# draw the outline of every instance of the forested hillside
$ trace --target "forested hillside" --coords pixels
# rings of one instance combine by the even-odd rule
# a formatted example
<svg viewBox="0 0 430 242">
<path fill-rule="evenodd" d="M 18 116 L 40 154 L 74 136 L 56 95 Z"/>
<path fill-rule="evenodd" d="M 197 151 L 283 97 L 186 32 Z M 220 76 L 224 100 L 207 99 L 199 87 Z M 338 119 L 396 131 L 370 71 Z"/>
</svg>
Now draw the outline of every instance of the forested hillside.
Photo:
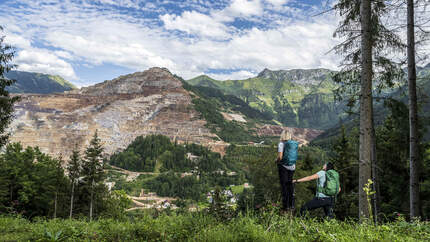
<svg viewBox="0 0 430 242">
<path fill-rule="evenodd" d="M 419 114 L 421 122 L 423 138 L 427 141 L 430 139 L 430 95 L 429 97 L 430 89 L 430 63 L 424 67 L 418 68 L 417 73 L 418 78 L 417 83 L 418 89 Z M 397 103 L 400 105 L 407 106 L 408 100 L 407 94 L 408 90 L 407 86 L 404 84 L 399 87 L 383 93 L 374 95 L 374 109 L 375 107 L 374 117 L 376 126 L 382 125 L 387 117 L 393 109 L 392 104 Z M 347 116 L 332 127 L 323 133 L 313 141 L 314 144 L 325 143 L 329 143 L 331 138 L 341 134 L 341 126 L 344 126 L 348 131 L 358 125 L 358 114 L 356 109 L 355 112 Z M 408 122 L 406 116 L 403 122 Z M 407 110 L 402 114 L 408 115 Z"/>
<path fill-rule="evenodd" d="M 244 80 L 217 81 L 207 76 L 200 76 L 187 81 L 189 83 L 195 86 L 204 86 L 218 89 L 225 93 L 241 98 L 244 102 L 266 114 L 266 116 L 271 118 L 286 126 L 321 129 L 326 129 L 331 127 L 337 123 L 344 115 L 343 104 L 335 102 L 333 92 L 337 85 L 330 79 L 333 72 L 325 69 L 296 70 L 284 71 L 273 71 L 266 69 L 256 77 Z"/>
<path fill-rule="evenodd" d="M 161 135 L 151 135 L 146 137 L 139 137 L 128 146 L 124 151 L 114 154 L 110 159 L 109 164 L 128 170 L 140 172 L 149 172 L 148 174 L 138 178 L 133 182 L 128 182 L 123 178 L 113 178 L 116 183 L 114 189 L 122 189 L 131 194 L 138 194 L 142 188 L 155 192 L 160 196 L 173 197 L 177 197 L 183 199 L 190 199 L 196 201 L 205 201 L 205 194 L 217 186 L 223 187 L 227 187 L 231 185 L 242 185 L 245 181 L 245 175 L 242 164 L 227 157 L 222 158 L 219 153 L 212 152 L 208 148 L 195 144 L 182 144 L 172 143 L 169 138 Z"/>
<path fill-rule="evenodd" d="M 76 88 L 73 84 L 67 81 L 61 77 L 57 75 L 51 75 L 31 72 L 17 71 L 8 71 L 5 76 L 10 79 L 16 80 L 16 82 L 11 86 L 6 89 L 12 93 L 37 93 L 44 94 L 62 92 L 71 90 Z"/>
<path fill-rule="evenodd" d="M 200 86 L 192 86 L 186 83 L 182 78 L 178 77 L 183 81 L 184 88 L 192 93 L 194 108 L 201 114 L 202 118 L 206 120 L 211 131 L 219 136 L 223 140 L 227 142 L 240 142 L 259 141 L 264 137 L 257 137 L 256 130 L 258 124 L 273 124 L 271 112 L 261 111 L 252 107 L 247 103 L 238 97 L 230 94 L 225 94 L 218 89 L 210 87 Z M 245 119 L 241 122 L 237 122 L 236 120 L 227 120 L 223 115 L 223 113 L 241 114 Z"/>
<path fill-rule="evenodd" d="M 219 81 L 204 75 L 186 81 L 195 86 L 202 86 L 220 90 L 225 94 L 233 95 L 241 99 L 250 106 L 264 113 L 266 118 L 270 118 L 279 122 L 286 126 L 311 128 L 327 130 L 333 128 L 338 129 L 341 121 L 354 119 L 345 113 L 348 109 L 344 101 L 335 101 L 333 92 L 338 86 L 332 79 L 332 75 L 336 72 L 324 69 L 305 70 L 273 71 L 265 69 L 256 77 L 244 80 L 237 80 Z M 407 102 L 406 95 L 405 79 L 401 81 L 397 81 L 399 88 L 384 90 L 384 92 L 375 96 L 380 96 L 381 98 L 375 98 L 377 121 L 381 121 L 388 112 L 383 105 L 383 98 L 392 97 Z M 430 89 L 430 83 L 429 79 L 430 71 L 430 63 L 426 66 L 418 68 L 417 74 L 419 78 L 418 82 L 421 101 L 421 108 L 422 114 L 430 110 L 430 103 L 426 94 Z"/>
</svg>

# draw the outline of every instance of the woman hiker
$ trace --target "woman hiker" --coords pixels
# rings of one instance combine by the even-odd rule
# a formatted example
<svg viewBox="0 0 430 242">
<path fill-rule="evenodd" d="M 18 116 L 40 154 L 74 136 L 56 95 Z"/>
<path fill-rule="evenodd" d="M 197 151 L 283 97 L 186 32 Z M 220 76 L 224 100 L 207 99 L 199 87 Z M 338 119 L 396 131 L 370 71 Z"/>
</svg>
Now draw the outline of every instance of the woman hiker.
<svg viewBox="0 0 430 242">
<path fill-rule="evenodd" d="M 287 130 L 283 130 L 280 139 L 278 146 L 278 156 L 276 161 L 278 168 L 279 175 L 281 188 L 282 200 L 282 209 L 284 212 L 290 210 L 294 210 L 294 192 L 293 177 L 296 165 L 298 150 L 299 145 L 297 141 L 292 140 L 291 133 Z"/>
<path fill-rule="evenodd" d="M 323 208 L 326 216 L 330 219 L 333 218 L 333 209 L 335 201 L 335 197 L 341 190 L 339 182 L 339 177 L 338 173 L 334 169 L 334 167 L 332 163 L 329 162 L 324 165 L 322 170 L 313 175 L 302 178 L 301 179 L 293 180 L 293 183 L 305 182 L 308 181 L 317 180 L 317 185 L 316 196 L 312 200 L 307 202 L 300 210 L 300 215 L 303 216 L 307 211 L 319 208 Z"/>
</svg>

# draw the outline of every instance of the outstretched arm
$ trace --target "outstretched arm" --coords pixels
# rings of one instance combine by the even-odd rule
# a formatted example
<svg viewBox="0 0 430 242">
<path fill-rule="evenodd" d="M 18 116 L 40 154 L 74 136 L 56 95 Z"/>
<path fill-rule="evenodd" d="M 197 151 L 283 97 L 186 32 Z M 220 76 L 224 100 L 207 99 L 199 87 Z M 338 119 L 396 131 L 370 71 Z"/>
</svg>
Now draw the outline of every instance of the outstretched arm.
<svg viewBox="0 0 430 242">
<path fill-rule="evenodd" d="M 276 162 L 278 163 L 282 160 L 283 154 L 283 152 L 278 152 L 278 156 Z"/>
<path fill-rule="evenodd" d="M 302 178 L 301 179 L 293 180 L 293 183 L 304 182 L 315 180 L 319 178 L 318 174 L 313 174 L 313 175 Z"/>
</svg>

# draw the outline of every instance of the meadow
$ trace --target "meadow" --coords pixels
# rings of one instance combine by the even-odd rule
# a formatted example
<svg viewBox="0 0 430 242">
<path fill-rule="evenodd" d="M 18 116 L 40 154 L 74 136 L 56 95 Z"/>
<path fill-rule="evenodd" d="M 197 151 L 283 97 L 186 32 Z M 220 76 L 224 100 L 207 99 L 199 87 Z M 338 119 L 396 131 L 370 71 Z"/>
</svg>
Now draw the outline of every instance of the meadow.
<svg viewBox="0 0 430 242">
<path fill-rule="evenodd" d="M 191 213 L 187 212 L 181 213 L 170 211 L 159 213 L 155 211 L 150 212 L 146 211 L 129 216 L 121 220 L 105 219 L 101 218 L 92 222 L 76 219 L 35 219 L 31 221 L 18 217 L 0 216 L 0 241 L 421 241 L 430 240 L 430 223 L 417 221 L 407 223 L 401 215 L 396 221 L 377 225 L 370 223 L 359 223 L 352 221 L 305 219 L 295 217 L 281 216 L 276 212 L 270 211 L 255 213 L 242 214 L 228 220 L 221 220 L 215 216 L 202 212 Z"/>
</svg>

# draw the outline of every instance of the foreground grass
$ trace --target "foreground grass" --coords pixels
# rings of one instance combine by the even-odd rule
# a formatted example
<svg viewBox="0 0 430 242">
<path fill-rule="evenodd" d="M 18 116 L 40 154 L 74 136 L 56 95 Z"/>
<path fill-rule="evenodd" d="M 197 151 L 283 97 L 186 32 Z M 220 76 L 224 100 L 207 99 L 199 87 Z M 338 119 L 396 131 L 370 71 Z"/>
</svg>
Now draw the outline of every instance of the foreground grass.
<svg viewBox="0 0 430 242">
<path fill-rule="evenodd" d="M 146 215 L 123 222 L 106 219 L 102 219 L 92 222 L 88 222 L 80 220 L 38 220 L 31 222 L 22 218 L 0 217 L 0 241 L 421 241 L 430 240 L 430 224 L 422 222 L 409 223 L 402 221 L 376 226 L 351 222 L 304 220 L 296 218 L 292 219 L 271 214 L 240 216 L 227 222 L 220 222 L 211 216 L 198 213 L 179 215 L 162 215 L 156 218 Z"/>
</svg>

